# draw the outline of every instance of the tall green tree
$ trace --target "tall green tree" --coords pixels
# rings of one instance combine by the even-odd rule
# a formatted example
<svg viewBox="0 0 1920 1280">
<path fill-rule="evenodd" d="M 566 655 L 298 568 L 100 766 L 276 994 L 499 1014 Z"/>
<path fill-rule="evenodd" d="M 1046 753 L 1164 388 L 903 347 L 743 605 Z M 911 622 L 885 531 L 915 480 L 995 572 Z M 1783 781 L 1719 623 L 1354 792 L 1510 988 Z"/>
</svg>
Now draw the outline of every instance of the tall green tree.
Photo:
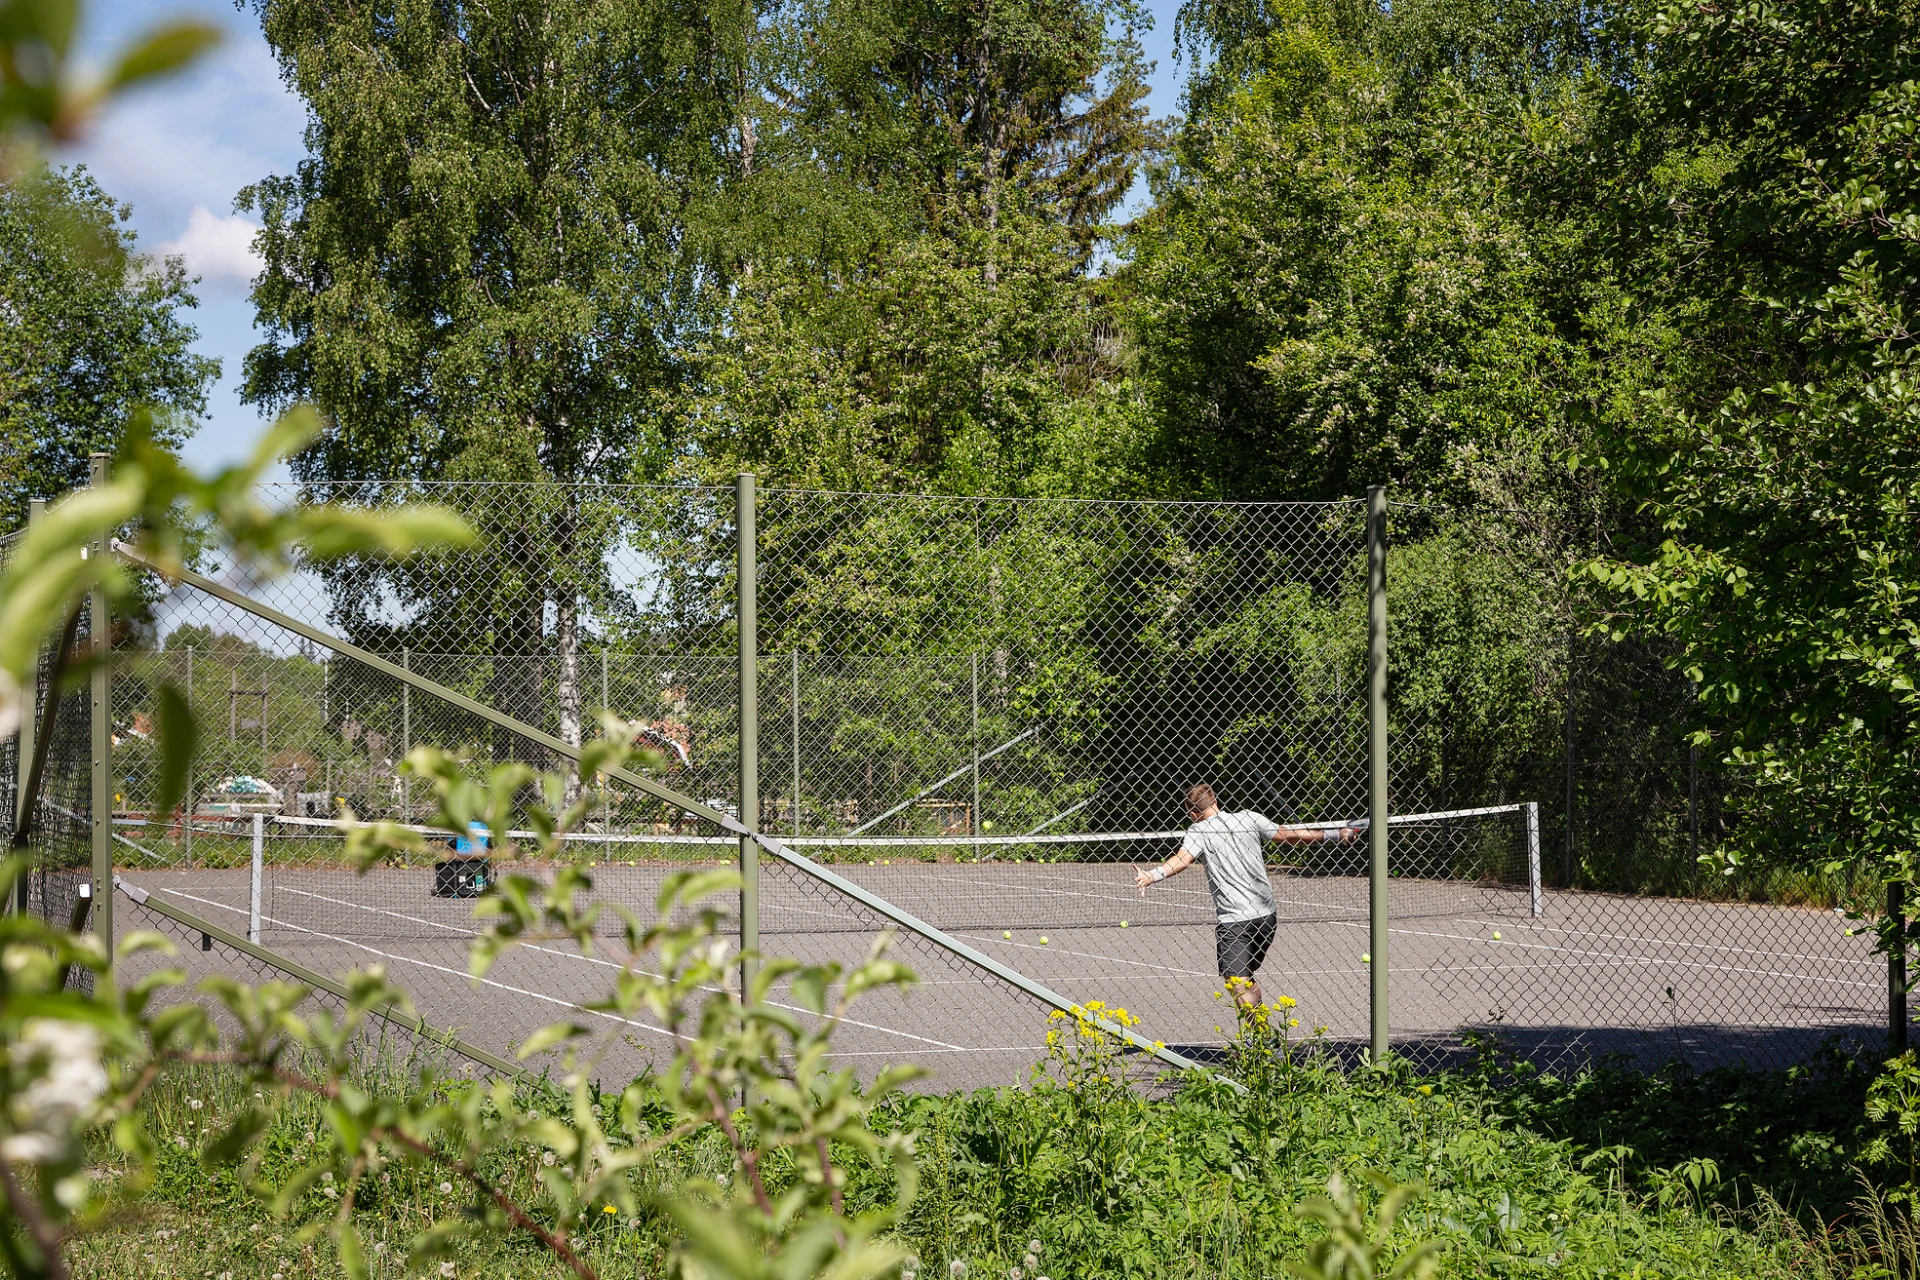
<svg viewBox="0 0 1920 1280">
<path fill-rule="evenodd" d="M 1584 395 L 1579 326 L 1563 314 L 1566 216 L 1532 208 L 1530 160 L 1578 133 L 1585 80 L 1612 74 L 1619 52 L 1595 35 L 1584 12 L 1553 4 L 1431 2 L 1381 9 L 1331 0 L 1262 4 L 1194 1 L 1181 9 L 1180 34 L 1198 68 L 1188 90 L 1189 115 L 1155 184 L 1155 205 L 1128 239 L 1134 326 L 1154 415 L 1157 462 L 1169 485 L 1231 496 L 1353 496 L 1369 484 L 1390 480 L 1401 494 L 1455 499 L 1564 500 L 1565 469 L 1552 460 L 1578 436 L 1566 407 Z"/>
<path fill-rule="evenodd" d="M 1914 175 L 1920 104 L 1911 6 L 1796 0 L 1760 15 L 1689 1 L 1664 7 L 1644 27 L 1654 52 L 1633 91 L 1613 94 L 1595 132 L 1591 159 L 1609 173 L 1615 259 L 1644 270 L 1643 313 L 1673 337 L 1651 364 L 1654 384 L 1639 416 L 1613 424 L 1594 458 L 1625 497 L 1645 504 L 1659 521 L 1656 535 L 1593 566 L 1597 577 L 1618 592 L 1615 628 L 1663 637 L 1700 690 L 1703 738 L 1744 768 L 1756 785 L 1750 813 L 1724 854 L 1729 872 L 1746 857 L 1833 871 L 1869 868 L 1887 880 L 1912 884 L 1920 857 L 1920 546 L 1920 367 L 1911 320 L 1920 273 L 1920 189 Z"/>
<path fill-rule="evenodd" d="M 1138 423 L 1117 316 L 1094 264 L 1110 218 L 1161 139 L 1145 108 L 1145 66 L 1136 31 L 1149 18 L 1129 0 L 1039 0 L 987 5 L 949 0 L 840 0 L 807 15 L 821 57 L 806 67 L 787 128 L 788 199 L 834 189 L 869 217 L 842 238 L 786 237 L 764 244 L 740 279 L 706 351 L 692 463 L 704 475 L 751 467 L 780 480 L 831 487 L 976 493 L 1117 491 L 1125 487 Z"/>
<path fill-rule="evenodd" d="M 0 179 L 0 533 L 20 527 L 33 497 L 54 498 L 86 482 L 90 451 L 115 452 L 136 409 L 156 409 L 155 442 L 175 448 L 191 434 L 220 363 L 191 351 L 197 334 L 182 314 L 197 303 L 181 260 L 142 255 L 127 221 L 131 209 L 113 200 L 85 170 L 36 167 Z"/>
<path fill-rule="evenodd" d="M 545 652 L 551 618 L 560 735 L 580 739 L 580 601 L 603 557 L 593 539 L 612 531 L 583 520 L 570 497 L 579 483 L 658 474 L 671 447 L 683 336 L 699 315 L 702 218 L 717 217 L 713 193 L 728 174 L 752 168 L 757 130 L 731 57 L 757 14 L 666 0 L 555 4 L 547 0 L 401 0 L 346 7 L 312 0 L 258 0 L 263 29 L 288 81 L 309 106 L 308 157 L 296 171 L 249 187 L 239 202 L 263 215 L 266 268 L 254 292 L 258 321 L 271 337 L 248 356 L 245 396 L 264 406 L 307 400 L 322 409 L 328 429 L 293 465 L 303 481 L 509 480 L 551 483 L 554 499 L 476 515 L 510 544 L 506 560 L 542 568 L 481 583 L 456 598 L 410 598 L 420 642 L 517 655 Z M 494 672 L 494 705 L 537 722 L 548 699 L 531 663 L 504 663 Z M 362 613 L 371 584 L 342 608 Z"/>
</svg>

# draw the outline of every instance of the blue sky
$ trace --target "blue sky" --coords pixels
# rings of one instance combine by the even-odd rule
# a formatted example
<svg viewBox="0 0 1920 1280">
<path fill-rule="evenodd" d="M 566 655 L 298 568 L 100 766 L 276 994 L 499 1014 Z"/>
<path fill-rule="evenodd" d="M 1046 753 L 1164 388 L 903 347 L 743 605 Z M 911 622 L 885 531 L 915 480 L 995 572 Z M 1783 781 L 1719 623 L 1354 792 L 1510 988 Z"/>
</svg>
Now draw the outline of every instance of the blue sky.
<svg viewBox="0 0 1920 1280">
<path fill-rule="evenodd" d="M 86 165 L 112 196 L 133 206 L 131 222 L 143 251 L 180 253 L 200 279 L 198 308 L 191 318 L 199 332 L 198 350 L 221 361 L 222 375 L 210 398 L 208 417 L 184 452 L 200 468 L 234 460 L 243 454 L 261 429 L 257 412 L 239 402 L 236 392 L 242 357 L 257 340 L 245 291 L 256 262 L 249 245 L 254 226 L 232 209 L 239 189 L 271 173 L 290 172 L 302 156 L 303 109 L 286 90 L 250 10 L 193 0 L 96 0 L 87 6 L 84 56 L 95 61 L 161 19 L 193 14 L 218 24 L 227 34 L 225 45 L 189 73 L 116 103 L 81 144 L 60 151 L 55 160 Z M 1172 56 L 1171 35 L 1178 0 L 1148 0 L 1157 27 L 1144 38 L 1148 53 L 1156 61 L 1151 106 L 1156 115 L 1171 113 L 1177 103 L 1179 71 Z"/>
</svg>

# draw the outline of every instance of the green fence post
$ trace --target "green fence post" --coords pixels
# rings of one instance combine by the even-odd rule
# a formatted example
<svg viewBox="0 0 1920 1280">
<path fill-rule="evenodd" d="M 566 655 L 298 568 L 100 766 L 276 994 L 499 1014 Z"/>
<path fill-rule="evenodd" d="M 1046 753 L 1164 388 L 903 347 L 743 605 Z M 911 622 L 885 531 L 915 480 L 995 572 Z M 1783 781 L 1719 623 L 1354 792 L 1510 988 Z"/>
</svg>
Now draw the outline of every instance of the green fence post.
<svg viewBox="0 0 1920 1280">
<path fill-rule="evenodd" d="M 111 656 L 111 625 L 105 589 L 95 586 L 89 597 L 89 631 L 92 663 L 90 671 L 91 773 L 91 866 L 94 932 L 111 953 L 113 942 L 113 913 L 111 824 L 113 807 L 109 660 Z M 109 481 L 109 455 L 97 452 L 90 454 L 90 487 L 104 487 Z M 98 529 L 87 554 L 104 561 L 109 552 L 110 530 Z"/>
<path fill-rule="evenodd" d="M 739 821 L 751 831 L 759 828 L 757 678 L 757 573 L 754 475 L 742 472 L 737 479 L 737 617 L 739 693 Z M 759 850 L 753 839 L 740 839 L 739 866 L 741 882 L 739 903 L 742 993 L 752 984 L 757 966 L 749 956 L 759 948 L 758 888 Z"/>
<path fill-rule="evenodd" d="M 40 646 L 36 644 L 26 684 L 22 691 L 24 705 L 16 740 L 14 812 L 11 816 L 10 836 L 26 828 L 30 775 L 36 752 L 36 734 L 39 727 L 40 703 L 39 695 L 42 659 Z M 30 902 L 30 876 L 23 873 L 16 882 L 13 909 L 24 915 L 28 911 Z M 33 498 L 29 506 L 29 528 L 44 516 L 45 499 Z"/>
<path fill-rule="evenodd" d="M 1907 937 L 1904 916 L 1905 883 L 1895 879 L 1887 884 L 1887 909 L 1890 932 L 1888 955 L 1888 1021 L 1889 1049 L 1892 1056 L 1903 1054 L 1908 1049 L 1908 984 L 1906 959 Z"/>
<path fill-rule="evenodd" d="M 1370 933 L 1370 1054 L 1372 1062 L 1383 1063 L 1389 1050 L 1388 991 L 1389 835 L 1387 683 L 1386 550 L 1387 499 L 1385 486 L 1371 486 L 1368 491 L 1367 530 L 1369 655 L 1368 672 L 1369 751 Z"/>
</svg>

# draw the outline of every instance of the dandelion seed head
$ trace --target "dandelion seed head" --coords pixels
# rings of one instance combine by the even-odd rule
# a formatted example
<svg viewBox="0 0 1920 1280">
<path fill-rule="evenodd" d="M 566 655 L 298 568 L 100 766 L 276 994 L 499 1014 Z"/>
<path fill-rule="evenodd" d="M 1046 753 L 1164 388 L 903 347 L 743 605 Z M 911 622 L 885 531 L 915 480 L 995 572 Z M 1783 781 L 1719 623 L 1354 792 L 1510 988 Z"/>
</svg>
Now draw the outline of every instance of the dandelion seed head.
<svg viewBox="0 0 1920 1280">
<path fill-rule="evenodd" d="M 439 1189 L 442 1194 L 450 1194 L 453 1189 L 452 1184 L 448 1181 L 444 1181 L 439 1184 Z"/>
<path fill-rule="evenodd" d="M 950 1265 L 950 1274 L 957 1279 L 965 1276 L 967 1269 L 967 1265 L 964 1260 L 955 1259 Z"/>
<path fill-rule="evenodd" d="M 551 1167 L 555 1164 L 555 1157 L 553 1152 L 551 1150 L 542 1152 L 541 1159 L 542 1166 Z"/>
<path fill-rule="evenodd" d="M 321 1175 L 321 1182 L 329 1184 L 334 1181 L 334 1175 L 332 1171 L 324 1171 Z"/>
<path fill-rule="evenodd" d="M 1041 1241 L 1034 1239 L 1028 1242 L 1027 1248 L 1029 1253 L 1036 1255 L 1041 1251 Z"/>
<path fill-rule="evenodd" d="M 451 1261 L 443 1261 L 439 1267 L 439 1272 L 440 1276 L 449 1280 L 454 1276 L 456 1271 L 455 1264 Z"/>
<path fill-rule="evenodd" d="M 197 1111 L 201 1110 L 204 1104 L 201 1099 L 191 1098 L 188 1101 L 188 1105 L 191 1110 Z"/>
</svg>

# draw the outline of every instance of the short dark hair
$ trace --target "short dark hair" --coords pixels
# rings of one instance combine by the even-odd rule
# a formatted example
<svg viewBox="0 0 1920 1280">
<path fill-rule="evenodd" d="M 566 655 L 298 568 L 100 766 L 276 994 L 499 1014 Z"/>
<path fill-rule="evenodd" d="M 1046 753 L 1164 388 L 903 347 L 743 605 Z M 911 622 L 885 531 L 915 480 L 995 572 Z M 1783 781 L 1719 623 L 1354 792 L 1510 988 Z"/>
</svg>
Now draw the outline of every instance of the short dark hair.
<svg viewBox="0 0 1920 1280">
<path fill-rule="evenodd" d="M 1217 798 L 1211 785 L 1206 783 L 1194 783 L 1185 789 L 1184 796 L 1187 812 L 1198 812 L 1217 805 Z"/>
</svg>

